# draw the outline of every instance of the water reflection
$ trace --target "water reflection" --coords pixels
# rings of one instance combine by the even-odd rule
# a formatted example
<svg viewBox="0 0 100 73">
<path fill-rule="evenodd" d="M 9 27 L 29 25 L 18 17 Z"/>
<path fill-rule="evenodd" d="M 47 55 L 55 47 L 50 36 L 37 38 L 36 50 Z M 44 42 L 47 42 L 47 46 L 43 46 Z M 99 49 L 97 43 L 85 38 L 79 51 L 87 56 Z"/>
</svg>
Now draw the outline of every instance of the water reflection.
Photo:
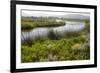
<svg viewBox="0 0 100 73">
<path fill-rule="evenodd" d="M 52 35 L 53 34 L 58 36 L 61 35 L 66 35 L 67 33 L 78 32 L 84 29 L 85 27 L 85 23 L 81 22 L 69 21 L 68 20 L 64 26 L 54 27 L 41 27 L 40 29 L 40 27 L 32 29 L 30 32 L 22 32 L 21 35 L 21 41 L 24 42 L 29 40 L 33 41 L 39 38 L 44 38 L 49 36 L 47 35 Z"/>
</svg>

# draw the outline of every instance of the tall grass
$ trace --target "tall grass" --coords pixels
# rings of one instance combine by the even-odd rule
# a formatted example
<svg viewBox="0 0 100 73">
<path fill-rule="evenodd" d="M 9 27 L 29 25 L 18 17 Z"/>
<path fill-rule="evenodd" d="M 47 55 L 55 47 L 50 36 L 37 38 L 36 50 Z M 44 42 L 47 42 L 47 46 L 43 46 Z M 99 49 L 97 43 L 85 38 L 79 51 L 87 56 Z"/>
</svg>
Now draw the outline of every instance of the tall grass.
<svg viewBox="0 0 100 73">
<path fill-rule="evenodd" d="M 55 19 L 53 20 L 48 18 L 43 20 L 41 17 L 39 17 L 34 19 L 34 18 L 30 20 L 31 19 L 25 18 L 22 17 L 21 22 L 21 29 L 24 30 L 28 30 L 32 29 L 36 27 L 53 27 L 65 25 L 65 22 L 63 21 L 59 21 L 58 23 Z"/>
<path fill-rule="evenodd" d="M 48 38 L 44 38 L 37 40 L 34 42 L 35 41 L 26 42 L 21 44 L 21 61 L 22 63 L 33 62 L 40 62 L 55 61 L 61 61 L 82 60 L 86 60 L 90 59 L 90 36 L 89 38 L 90 32 L 90 22 L 86 20 L 83 21 L 86 23 L 86 28 L 82 31 L 78 33 L 74 33 L 66 36 L 67 37 L 61 38 L 56 36 L 57 39 L 51 39 L 54 38 L 52 35 L 49 35 L 50 39 Z M 36 27 L 40 27 L 49 26 L 49 27 L 59 25 L 64 25 L 64 22 L 55 22 L 55 20 L 51 19 L 46 19 L 46 20 L 38 18 L 34 19 L 25 18 L 23 19 L 22 20 L 22 30 L 28 30 L 32 29 Z"/>
</svg>

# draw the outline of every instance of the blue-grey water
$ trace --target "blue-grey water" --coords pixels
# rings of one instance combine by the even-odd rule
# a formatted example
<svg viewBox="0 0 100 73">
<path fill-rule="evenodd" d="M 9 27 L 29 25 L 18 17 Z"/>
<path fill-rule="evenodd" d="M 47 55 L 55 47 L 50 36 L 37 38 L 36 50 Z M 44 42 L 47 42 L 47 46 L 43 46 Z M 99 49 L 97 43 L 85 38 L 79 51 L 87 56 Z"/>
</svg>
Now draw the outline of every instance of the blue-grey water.
<svg viewBox="0 0 100 73">
<path fill-rule="evenodd" d="M 41 27 L 35 28 L 28 32 L 23 32 L 22 30 L 21 37 L 21 41 L 24 42 L 28 40 L 34 41 L 35 40 L 39 38 L 43 38 L 48 37 L 49 34 L 50 36 L 51 32 L 55 35 L 59 36 L 63 35 L 61 36 L 68 34 L 66 33 L 79 32 L 85 28 L 85 23 L 83 22 L 67 21 L 65 25 L 64 26 L 54 27 Z"/>
</svg>

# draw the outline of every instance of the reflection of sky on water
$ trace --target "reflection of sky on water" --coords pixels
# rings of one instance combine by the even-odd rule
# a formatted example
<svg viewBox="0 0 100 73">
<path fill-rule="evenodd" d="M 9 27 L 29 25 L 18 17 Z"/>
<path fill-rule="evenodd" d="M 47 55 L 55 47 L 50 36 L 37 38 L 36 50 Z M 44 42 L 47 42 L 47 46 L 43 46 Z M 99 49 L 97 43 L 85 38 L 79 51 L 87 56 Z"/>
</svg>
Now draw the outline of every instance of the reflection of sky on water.
<svg viewBox="0 0 100 73">
<path fill-rule="evenodd" d="M 50 27 L 52 28 L 44 27 L 40 27 L 32 29 L 30 32 L 22 32 L 21 39 L 22 43 L 23 42 L 26 40 L 33 40 L 33 41 L 38 38 L 42 38 L 49 37 L 47 36 L 51 34 L 51 31 L 54 35 L 58 35 L 59 36 L 67 34 L 67 33 L 78 32 L 84 29 L 85 28 L 85 24 L 82 22 L 76 22 L 68 21 L 67 20 L 66 25 L 57 27 Z"/>
</svg>

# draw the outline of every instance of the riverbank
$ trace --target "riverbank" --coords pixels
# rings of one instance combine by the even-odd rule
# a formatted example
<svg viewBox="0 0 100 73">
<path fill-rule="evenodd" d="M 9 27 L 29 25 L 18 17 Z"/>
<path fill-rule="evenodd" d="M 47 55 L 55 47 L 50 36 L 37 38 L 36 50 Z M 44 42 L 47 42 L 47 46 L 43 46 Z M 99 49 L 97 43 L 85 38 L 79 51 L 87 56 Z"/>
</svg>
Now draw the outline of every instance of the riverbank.
<svg viewBox="0 0 100 73">
<path fill-rule="evenodd" d="M 57 20 L 59 19 L 55 20 L 57 19 L 45 18 L 41 17 L 33 18 L 29 17 L 31 18 L 26 17 L 22 17 L 21 22 L 21 30 L 30 30 L 37 27 L 54 27 L 61 26 L 65 25 L 65 22 L 62 20 Z"/>
<path fill-rule="evenodd" d="M 48 35 L 49 31 L 48 29 L 49 27 L 43 27 L 39 28 L 37 27 L 36 29 L 36 27 L 28 33 L 25 33 L 24 38 L 24 39 L 21 36 L 22 40 L 25 40 L 27 42 L 21 43 L 21 62 L 23 63 L 34 62 L 32 63 L 37 62 L 41 62 L 58 61 L 81 60 L 89 60 L 90 58 L 90 22 L 86 20 L 86 22 L 85 20 L 83 25 L 83 20 L 81 24 L 80 22 L 78 23 L 74 22 L 70 21 L 72 22 L 67 22 L 66 25 L 57 27 L 53 27 L 53 29 L 49 28 L 53 31 L 52 32 L 50 31 L 50 35 Z M 53 37 L 56 36 L 56 38 Z M 52 37 L 50 38 L 47 37 Z M 35 38 L 35 42 L 34 40 Z M 29 39 L 30 38 L 32 39 Z M 28 39 L 30 40 L 27 40 Z"/>
<path fill-rule="evenodd" d="M 24 42 L 31 41 L 29 40 L 34 41 L 38 39 L 39 40 L 41 38 L 47 38 L 52 39 L 50 38 L 54 39 L 58 39 L 63 38 L 69 35 L 77 33 L 76 34 L 76 35 L 85 28 L 85 23 L 81 22 L 77 22 L 73 21 L 75 22 L 71 21 L 67 21 L 64 23 L 67 23 L 63 26 L 55 27 L 43 27 L 39 28 L 41 27 L 34 28 L 30 31 L 22 31 L 21 35 L 21 39 L 22 43 Z"/>
<path fill-rule="evenodd" d="M 46 38 L 39 40 L 34 43 L 34 42 L 30 45 L 31 44 L 27 43 L 22 44 L 21 49 L 22 56 L 21 54 L 22 60 L 20 61 L 24 63 L 29 62 L 34 62 L 32 63 L 36 62 L 40 62 L 55 61 L 67 61 L 71 60 L 69 61 L 74 60 L 86 60 L 90 59 L 90 52 L 89 41 L 89 37 L 85 35 L 82 35 L 80 36 L 64 38 L 59 40 L 51 40 Z"/>
</svg>

